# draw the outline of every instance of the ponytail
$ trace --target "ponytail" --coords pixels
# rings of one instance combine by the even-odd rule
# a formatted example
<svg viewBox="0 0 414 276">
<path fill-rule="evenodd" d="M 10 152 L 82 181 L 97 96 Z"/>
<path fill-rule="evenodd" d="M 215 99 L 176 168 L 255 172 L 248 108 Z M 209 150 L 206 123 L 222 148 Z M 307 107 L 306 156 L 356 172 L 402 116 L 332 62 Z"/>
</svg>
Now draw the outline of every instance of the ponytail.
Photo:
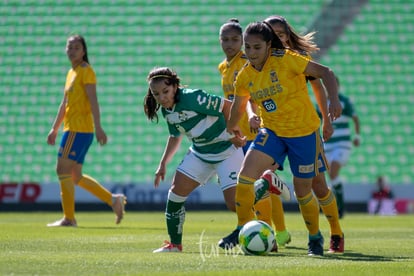
<svg viewBox="0 0 414 276">
<path fill-rule="evenodd" d="M 180 86 L 180 79 L 176 72 L 167 67 L 157 67 L 150 71 L 147 77 L 147 82 L 150 83 L 154 81 L 164 81 L 166 85 L 175 85 Z M 149 87 L 147 93 L 144 99 L 144 111 L 148 119 L 157 123 L 158 123 L 158 116 L 157 112 L 161 106 L 154 97 L 150 88 Z M 179 93 L 175 93 L 175 102 L 179 102 Z"/>
</svg>

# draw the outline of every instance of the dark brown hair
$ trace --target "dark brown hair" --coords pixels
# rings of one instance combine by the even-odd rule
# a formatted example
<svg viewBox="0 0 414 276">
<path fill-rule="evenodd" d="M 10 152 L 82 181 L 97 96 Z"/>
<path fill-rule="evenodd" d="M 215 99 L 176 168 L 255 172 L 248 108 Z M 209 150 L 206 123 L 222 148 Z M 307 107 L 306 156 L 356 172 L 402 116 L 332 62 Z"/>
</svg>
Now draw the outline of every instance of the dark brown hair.
<svg viewBox="0 0 414 276">
<path fill-rule="evenodd" d="M 80 41 L 83 47 L 84 53 L 85 53 L 82 59 L 89 64 L 90 64 L 89 62 L 87 48 L 86 42 L 84 37 L 78 34 L 74 34 L 76 35 L 72 35 L 67 39 L 68 41 L 71 40 L 71 39 Z"/>
<path fill-rule="evenodd" d="M 155 81 L 163 81 L 167 85 L 177 85 L 177 90 L 180 85 L 180 79 L 176 72 L 167 67 L 156 67 L 150 71 L 147 77 L 148 83 Z M 150 88 L 149 87 L 147 93 L 144 99 L 144 111 L 146 115 L 149 120 L 158 122 L 158 116 L 157 112 L 160 108 L 160 104 L 155 99 Z M 178 92 L 175 95 L 175 102 L 179 101 Z"/>
<path fill-rule="evenodd" d="M 283 45 L 283 44 L 279 38 L 273 31 L 273 30 L 269 24 L 265 22 L 253 22 L 248 25 L 245 30 L 244 35 L 260 35 L 265 42 L 271 42 L 271 47 L 273 48 L 282 49 L 286 48 Z"/>
<path fill-rule="evenodd" d="M 243 31 L 238 19 L 236 18 L 231 18 L 225 23 L 221 26 L 219 34 L 221 36 L 224 29 L 231 29 L 237 31 L 242 37 Z"/>
</svg>

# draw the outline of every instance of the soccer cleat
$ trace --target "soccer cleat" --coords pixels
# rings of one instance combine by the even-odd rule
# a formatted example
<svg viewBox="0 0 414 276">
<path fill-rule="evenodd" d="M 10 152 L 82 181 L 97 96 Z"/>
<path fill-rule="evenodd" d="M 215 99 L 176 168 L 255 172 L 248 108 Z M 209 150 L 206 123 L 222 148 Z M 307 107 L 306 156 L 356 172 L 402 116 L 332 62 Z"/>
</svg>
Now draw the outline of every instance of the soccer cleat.
<svg viewBox="0 0 414 276">
<path fill-rule="evenodd" d="M 218 246 L 223 249 L 231 249 L 237 245 L 238 243 L 239 245 L 239 234 L 240 230 L 238 229 L 237 229 L 227 236 L 223 238 L 218 242 Z"/>
<path fill-rule="evenodd" d="M 309 239 L 308 246 L 308 256 L 323 256 L 323 251 L 324 239 L 322 235 L 320 234 L 319 233 L 320 237 L 317 239 Z"/>
<path fill-rule="evenodd" d="M 63 219 L 56 221 L 52 223 L 48 223 L 47 226 L 48 227 L 77 227 L 77 223 L 75 219 L 71 220 L 64 218 Z"/>
<path fill-rule="evenodd" d="M 278 251 L 278 245 L 276 241 L 274 241 L 273 248 L 272 246 L 271 252 L 273 252 L 277 253 Z"/>
<path fill-rule="evenodd" d="M 112 207 L 113 210 L 116 215 L 116 224 L 119 224 L 123 218 L 123 216 L 125 212 L 126 197 L 122 194 L 114 194 L 112 197 L 113 204 Z"/>
<path fill-rule="evenodd" d="M 168 241 L 164 241 L 164 246 L 163 246 L 160 248 L 153 251 L 153 253 L 167 253 L 178 252 L 182 252 L 182 245 L 180 244 L 172 244 L 172 243 Z"/>
<path fill-rule="evenodd" d="M 330 241 L 330 247 L 328 251 L 328 253 L 333 254 L 343 254 L 344 252 L 344 234 L 342 234 L 342 238 L 340 235 L 332 235 Z"/>
<path fill-rule="evenodd" d="M 284 247 L 289 243 L 291 242 L 291 237 L 290 233 L 286 230 L 282 231 L 279 232 L 277 230 L 276 233 L 275 238 L 279 247 Z"/>
<path fill-rule="evenodd" d="M 280 179 L 278 175 L 271 170 L 267 170 L 262 174 L 261 178 L 265 180 L 269 183 L 269 192 L 272 193 L 279 195 L 285 200 L 289 201 L 291 197 L 290 195 L 290 191 L 287 185 Z"/>
</svg>

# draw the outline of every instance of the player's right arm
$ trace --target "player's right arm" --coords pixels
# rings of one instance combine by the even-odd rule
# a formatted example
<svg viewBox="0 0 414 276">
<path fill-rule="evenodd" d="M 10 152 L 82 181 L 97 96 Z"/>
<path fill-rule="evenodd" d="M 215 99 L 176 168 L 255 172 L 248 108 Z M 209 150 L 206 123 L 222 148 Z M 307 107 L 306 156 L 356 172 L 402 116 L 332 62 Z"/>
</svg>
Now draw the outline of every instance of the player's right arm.
<svg viewBox="0 0 414 276">
<path fill-rule="evenodd" d="M 51 129 L 47 137 L 47 143 L 50 145 L 54 145 L 55 143 L 58 132 L 59 129 L 63 121 L 66 111 L 66 105 L 67 99 L 66 94 L 65 94 L 60 104 L 58 111 Z"/>
<path fill-rule="evenodd" d="M 167 164 L 171 161 L 175 153 L 176 153 L 180 146 L 182 139 L 182 135 L 178 136 L 169 136 L 167 143 L 158 168 L 155 174 L 154 185 L 157 188 L 159 185 L 161 180 L 164 180 L 166 173 L 166 168 Z"/>
</svg>

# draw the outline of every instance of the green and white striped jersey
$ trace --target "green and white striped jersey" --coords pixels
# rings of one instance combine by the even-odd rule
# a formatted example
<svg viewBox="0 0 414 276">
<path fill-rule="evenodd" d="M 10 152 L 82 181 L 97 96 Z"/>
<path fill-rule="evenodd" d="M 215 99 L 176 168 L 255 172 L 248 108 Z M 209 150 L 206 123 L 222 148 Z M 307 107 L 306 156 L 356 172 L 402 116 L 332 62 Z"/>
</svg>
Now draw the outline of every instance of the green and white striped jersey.
<svg viewBox="0 0 414 276">
<path fill-rule="evenodd" d="M 209 94 L 202 90 L 198 89 L 193 89 L 179 88 L 177 92 L 178 93 L 178 102 L 170 109 L 161 108 L 162 113 L 167 122 L 170 135 L 177 137 L 182 134 L 186 135 L 192 143 L 190 149 L 197 157 L 206 162 L 213 163 L 221 162 L 230 156 L 236 149 L 229 140 L 230 136 L 226 130 L 226 121 L 222 112 L 224 104 L 224 98 L 216 95 Z"/>
<path fill-rule="evenodd" d="M 343 95 L 344 94 L 339 93 L 339 99 L 342 106 L 342 113 L 339 118 L 332 122 L 332 127 L 333 125 L 334 132 L 330 139 L 324 143 L 327 146 L 334 144 L 341 144 L 342 146 L 352 148 L 351 139 L 351 130 L 350 123 L 352 120 L 352 116 L 356 115 L 353 103 L 351 101 L 348 97 Z M 320 114 L 320 111 L 317 107 L 318 114 Z"/>
<path fill-rule="evenodd" d="M 340 141 L 351 141 L 351 132 L 350 123 L 352 120 L 352 118 L 355 114 L 354 106 L 352 102 L 351 102 L 349 98 L 339 93 L 339 99 L 343 109 L 340 117 L 336 120 L 332 122 L 332 127 L 333 125 L 334 132 L 331 138 L 326 143 L 334 143 Z"/>
</svg>

